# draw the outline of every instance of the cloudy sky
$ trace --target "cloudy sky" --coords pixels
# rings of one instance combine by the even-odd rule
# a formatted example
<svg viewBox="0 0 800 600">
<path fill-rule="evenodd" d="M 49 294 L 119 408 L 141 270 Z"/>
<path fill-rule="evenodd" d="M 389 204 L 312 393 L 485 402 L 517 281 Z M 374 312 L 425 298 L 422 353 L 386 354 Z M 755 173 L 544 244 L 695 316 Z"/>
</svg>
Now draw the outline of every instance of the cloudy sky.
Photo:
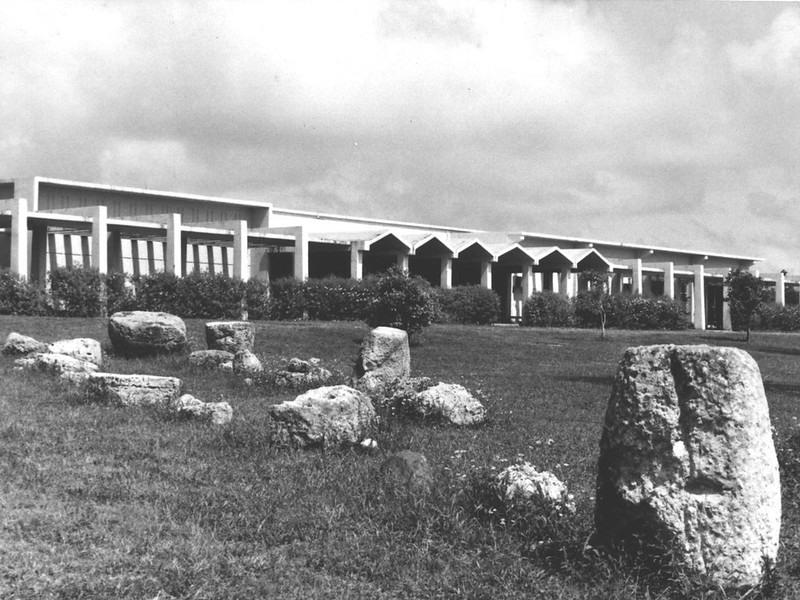
<svg viewBox="0 0 800 600">
<path fill-rule="evenodd" d="M 764 257 L 763 273 L 785 268 L 800 275 L 800 4 L 752 2 L 572 2 L 435 0 L 270 2 L 174 0 L 55 1 L 5 0 L 0 4 L 0 179 L 34 175 L 268 201 L 279 206 L 476 228 L 550 233 Z"/>
</svg>

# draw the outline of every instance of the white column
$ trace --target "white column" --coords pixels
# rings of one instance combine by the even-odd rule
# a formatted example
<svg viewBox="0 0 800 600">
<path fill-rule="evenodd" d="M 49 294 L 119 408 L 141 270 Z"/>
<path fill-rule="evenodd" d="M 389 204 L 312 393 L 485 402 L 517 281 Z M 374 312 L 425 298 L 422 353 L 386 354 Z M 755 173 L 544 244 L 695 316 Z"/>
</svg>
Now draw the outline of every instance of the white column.
<svg viewBox="0 0 800 600">
<path fill-rule="evenodd" d="M 664 266 L 664 295 L 671 299 L 675 299 L 675 289 L 674 266 L 674 262 L 667 262 Z"/>
<path fill-rule="evenodd" d="M 396 265 L 399 270 L 406 272 L 409 270 L 409 254 L 397 254 Z"/>
<path fill-rule="evenodd" d="M 15 198 L 11 210 L 11 234 L 10 267 L 11 272 L 26 278 L 28 277 L 28 209 L 27 200 L 22 198 Z"/>
<path fill-rule="evenodd" d="M 534 285 L 534 292 L 542 292 L 544 288 L 543 285 L 543 273 L 539 272 L 535 272 L 533 281 Z"/>
<path fill-rule="evenodd" d="M 101 274 L 108 274 L 108 237 L 107 206 L 95 206 L 92 217 L 91 242 L 91 247 L 92 265 Z"/>
<path fill-rule="evenodd" d="M 481 286 L 487 289 L 492 289 L 492 262 L 488 260 L 486 261 L 482 261 L 481 266 Z"/>
<path fill-rule="evenodd" d="M 571 281 L 570 280 L 570 276 L 571 272 L 569 268 L 561 270 L 559 274 L 558 285 L 558 293 L 562 295 L 567 297 L 571 297 L 570 288 Z"/>
<path fill-rule="evenodd" d="M 706 324 L 706 311 L 705 300 L 704 277 L 704 265 L 695 265 L 692 267 L 694 272 L 693 297 L 693 323 L 696 330 L 705 330 Z"/>
<path fill-rule="evenodd" d="M 532 294 L 534 290 L 534 281 L 532 265 L 523 266 L 522 287 L 522 301 L 525 302 Z"/>
<path fill-rule="evenodd" d="M 363 252 L 358 247 L 356 243 L 351 243 L 350 252 L 350 278 L 356 280 L 361 280 L 363 277 Z"/>
<path fill-rule="evenodd" d="M 632 295 L 642 295 L 643 293 L 642 261 L 639 257 L 632 262 Z"/>
<path fill-rule="evenodd" d="M 301 280 L 308 280 L 309 272 L 309 250 L 307 233 L 303 227 L 295 227 L 294 278 Z"/>
<path fill-rule="evenodd" d="M 452 257 L 441 257 L 440 278 L 440 284 L 441 288 L 446 289 L 450 289 L 452 286 Z"/>
<path fill-rule="evenodd" d="M 776 282 L 776 286 L 775 301 L 779 306 L 785 306 L 786 304 L 785 291 L 786 277 L 785 273 L 782 271 L 778 273 Z"/>
<path fill-rule="evenodd" d="M 233 279 L 247 280 L 250 273 L 250 257 L 248 249 L 248 222 L 245 220 L 239 220 L 236 224 L 234 229 L 233 266 Z"/>
<path fill-rule="evenodd" d="M 182 234 L 181 217 L 180 213 L 174 213 L 169 215 L 167 223 L 167 235 L 166 252 L 164 258 L 164 268 L 166 272 L 182 276 L 184 271 L 184 265 L 182 243 Z"/>
<path fill-rule="evenodd" d="M 732 323 L 730 309 L 730 302 L 723 302 L 723 330 L 732 330 Z M 723 286 L 723 298 L 727 298 L 730 289 L 728 286 Z"/>
<path fill-rule="evenodd" d="M 48 254 L 48 236 L 47 225 L 41 224 L 32 226 L 31 234 L 30 263 L 29 275 L 34 280 L 42 283 L 46 282 Z"/>
</svg>

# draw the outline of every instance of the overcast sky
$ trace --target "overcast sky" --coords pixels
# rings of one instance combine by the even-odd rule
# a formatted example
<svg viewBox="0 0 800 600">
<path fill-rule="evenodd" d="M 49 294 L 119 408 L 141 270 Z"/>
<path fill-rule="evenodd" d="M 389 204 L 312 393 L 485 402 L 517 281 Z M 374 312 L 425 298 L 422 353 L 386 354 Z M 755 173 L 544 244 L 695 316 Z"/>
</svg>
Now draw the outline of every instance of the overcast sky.
<svg viewBox="0 0 800 600">
<path fill-rule="evenodd" d="M 690 2 L 385 1 L 264 2 L 5 0 L 0 5 L 0 178 L 43 176 L 266 201 L 285 207 L 486 229 L 549 233 L 764 257 L 763 272 L 785 268 L 800 275 L 800 5 L 795 3 Z"/>
</svg>

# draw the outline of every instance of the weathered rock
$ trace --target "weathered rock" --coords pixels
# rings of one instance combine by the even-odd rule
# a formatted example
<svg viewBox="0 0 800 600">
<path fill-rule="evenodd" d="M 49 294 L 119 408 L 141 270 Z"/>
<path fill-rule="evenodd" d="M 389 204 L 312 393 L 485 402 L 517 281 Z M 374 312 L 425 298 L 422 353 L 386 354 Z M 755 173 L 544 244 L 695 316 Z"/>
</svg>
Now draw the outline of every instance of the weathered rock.
<svg viewBox="0 0 800 600">
<path fill-rule="evenodd" d="M 263 365 L 257 356 L 249 350 L 242 350 L 235 353 L 232 363 L 233 372 L 239 375 L 252 375 L 260 373 L 263 371 Z"/>
<path fill-rule="evenodd" d="M 179 378 L 132 374 L 92 373 L 86 381 L 86 393 L 89 400 L 100 403 L 127 406 L 154 405 L 168 406 L 179 394 L 182 382 Z"/>
<path fill-rule="evenodd" d="M 109 338 L 116 353 L 128 357 L 168 353 L 182 351 L 187 343 L 185 322 L 176 316 L 161 312 L 135 311 L 114 313 L 109 319 L 108 326 Z"/>
<path fill-rule="evenodd" d="M 462 386 L 455 384 L 440 383 L 434 386 L 429 387 L 417 395 L 416 400 L 405 404 L 405 409 L 422 418 L 430 418 L 461 426 L 477 425 L 484 422 L 486 415 L 486 410 L 482 403 L 476 399 Z"/>
<path fill-rule="evenodd" d="M 232 408 L 229 403 L 225 402 L 208 403 L 200 400 L 189 394 L 184 394 L 171 402 L 170 409 L 182 418 L 204 421 L 220 426 L 229 424 L 232 419 Z"/>
<path fill-rule="evenodd" d="M 725 588 L 758 585 L 776 559 L 781 516 L 780 483 L 767 403 L 757 364 L 746 352 L 733 348 L 668 345 L 628 348 L 619 366 L 606 413 L 600 449 L 595 522 L 600 543 L 625 546 L 640 540 L 663 545 L 690 575 L 701 576 Z"/>
<path fill-rule="evenodd" d="M 546 471 L 539 471 L 528 462 L 509 466 L 497 476 L 498 485 L 506 501 L 510 505 L 522 501 L 532 501 L 568 513 L 574 513 L 576 509 L 573 498 L 568 492 L 566 485 L 557 478 L 553 473 Z"/>
<path fill-rule="evenodd" d="M 253 351 L 254 346 L 255 328 L 253 323 L 248 321 L 226 321 L 224 322 L 212 322 L 206 323 L 205 328 L 206 341 L 208 349 L 228 351 L 234 354 L 241 350 Z"/>
<path fill-rule="evenodd" d="M 374 433 L 377 423 L 374 409 L 369 399 L 364 393 L 344 385 L 317 388 L 305 393 L 292 400 L 270 407 L 272 441 L 276 444 L 303 447 L 321 446 L 325 448 L 357 444 L 362 440 Z"/>
<path fill-rule="evenodd" d="M 96 364 L 69 356 L 60 354 L 48 353 L 37 353 L 24 358 L 15 360 L 15 366 L 24 369 L 59 375 L 66 372 L 87 373 L 97 372 L 98 368 Z"/>
<path fill-rule="evenodd" d="M 98 366 L 102 366 L 102 350 L 100 342 L 91 338 L 75 338 L 56 341 L 48 345 L 48 352 L 58 354 L 69 356 L 85 361 L 93 363 Z"/>
<path fill-rule="evenodd" d="M 410 377 L 410 352 L 407 332 L 399 329 L 388 327 L 378 327 L 371 330 L 364 339 L 356 362 L 355 373 L 358 388 L 363 390 L 369 394 L 379 396 L 396 383 Z"/>
<path fill-rule="evenodd" d="M 383 462 L 380 469 L 385 481 L 393 485 L 397 484 L 418 490 L 428 490 L 433 482 L 433 476 L 426 457 L 419 453 L 408 450 L 403 450 L 389 455 Z"/>
<path fill-rule="evenodd" d="M 320 359 L 312 358 L 307 361 L 294 357 L 288 362 L 286 370 L 280 370 L 275 373 L 275 385 L 282 386 L 293 388 L 304 387 L 319 387 L 329 382 L 332 377 L 332 373 L 328 370 L 320 366 Z"/>
<path fill-rule="evenodd" d="M 190 365 L 197 368 L 203 368 L 214 369 L 219 368 L 222 363 L 232 363 L 234 356 L 231 352 L 220 350 L 200 350 L 191 353 L 188 358 Z"/>
<path fill-rule="evenodd" d="M 289 360 L 286 371 L 293 373 L 307 373 L 311 371 L 312 367 L 311 363 L 296 357 L 294 357 Z"/>
<path fill-rule="evenodd" d="M 20 355 L 25 355 L 35 353 L 42 353 L 47 352 L 47 344 L 38 341 L 31 337 L 22 335 L 12 331 L 7 337 L 2 349 L 2 354 L 11 356 Z"/>
</svg>

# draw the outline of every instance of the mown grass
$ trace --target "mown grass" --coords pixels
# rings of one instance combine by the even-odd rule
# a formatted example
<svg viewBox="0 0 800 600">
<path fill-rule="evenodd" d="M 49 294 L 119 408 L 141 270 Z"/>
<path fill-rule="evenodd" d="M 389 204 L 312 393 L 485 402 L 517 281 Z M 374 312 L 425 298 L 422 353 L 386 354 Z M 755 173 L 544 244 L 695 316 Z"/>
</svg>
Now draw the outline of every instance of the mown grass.
<svg viewBox="0 0 800 600">
<path fill-rule="evenodd" d="M 224 399 L 234 406 L 234 422 L 225 430 L 175 420 L 156 410 L 125 410 L 84 404 L 73 392 L 44 376 L 14 374 L 11 359 L 0 359 L 0 598 L 682 598 L 758 597 L 754 591 L 736 595 L 705 589 L 692 593 L 680 576 L 662 577 L 584 549 L 591 531 L 597 450 L 603 416 L 617 362 L 629 345 L 675 342 L 741 346 L 751 353 L 761 368 L 778 439 L 786 438 L 796 423 L 800 390 L 800 336 L 759 334 L 747 345 L 735 334 L 720 332 L 614 332 L 602 343 L 594 331 L 447 326 L 433 326 L 412 349 L 412 374 L 464 385 L 483 399 L 492 418 L 480 429 L 458 429 L 391 420 L 382 424 L 379 453 L 278 451 L 269 446 L 267 408 L 296 394 L 258 381 L 251 387 L 232 375 L 191 372 L 183 356 L 135 361 L 106 356 L 107 370 L 181 376 L 187 391 L 206 401 Z M 564 525 L 556 553 L 536 553 L 524 528 L 480 517 L 472 508 L 477 499 L 469 493 L 477 472 L 492 473 L 520 459 L 561 476 L 577 498 L 578 513 Z M 261 323 L 257 323 L 256 350 L 270 370 L 292 356 L 318 357 L 345 382 L 367 327 L 357 323 Z M 800 597 L 800 514 L 795 496 L 798 486 L 784 482 L 784 522 L 777 580 L 769 595 L 778 598 Z M 407 448 L 425 453 L 433 469 L 436 483 L 428 495 L 383 486 L 378 468 L 385 453 Z M 106 340 L 104 320 L 0 317 L 0 336 L 14 330 L 45 341 L 83 336 Z M 203 322 L 189 321 L 190 338 L 195 349 L 204 347 Z"/>
</svg>

